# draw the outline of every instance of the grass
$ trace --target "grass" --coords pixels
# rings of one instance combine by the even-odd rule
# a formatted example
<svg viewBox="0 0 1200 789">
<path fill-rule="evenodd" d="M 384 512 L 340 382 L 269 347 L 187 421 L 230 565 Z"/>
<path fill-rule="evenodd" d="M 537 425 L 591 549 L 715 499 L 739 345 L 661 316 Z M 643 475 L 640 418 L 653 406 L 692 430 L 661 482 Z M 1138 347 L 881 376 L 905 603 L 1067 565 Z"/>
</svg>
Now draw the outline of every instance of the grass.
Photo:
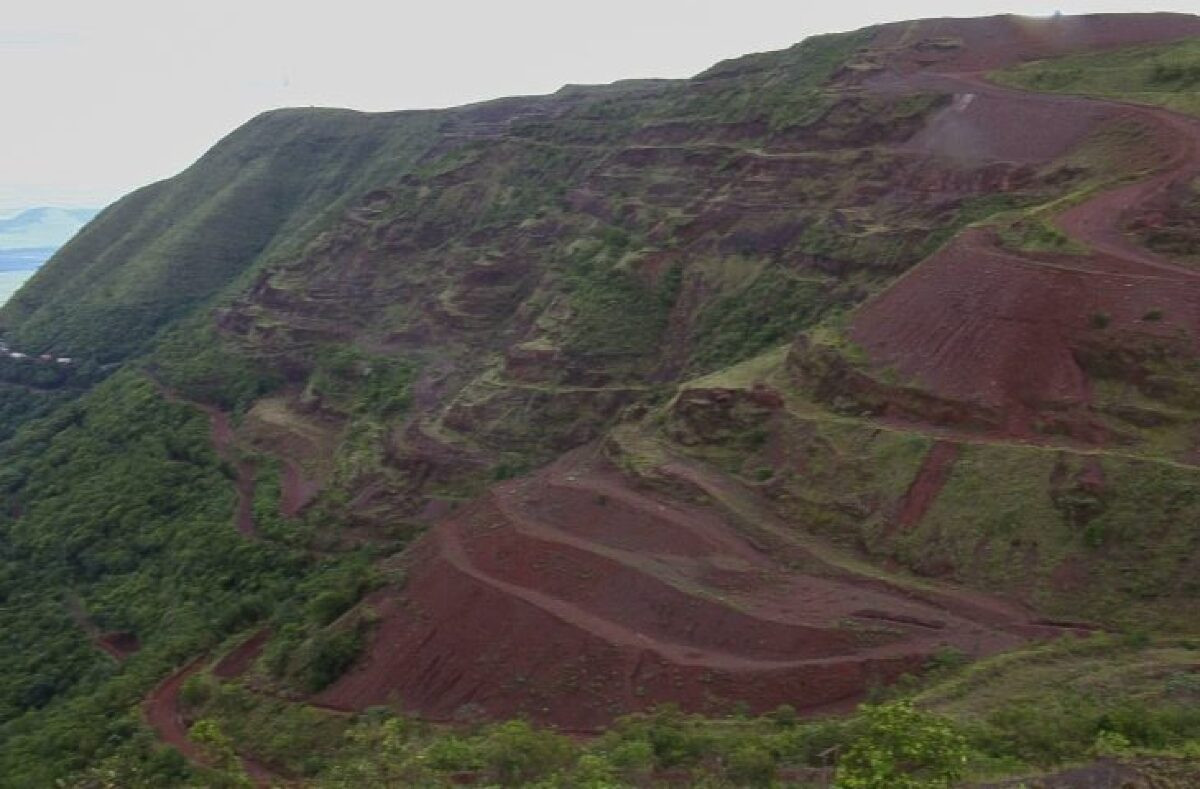
<svg viewBox="0 0 1200 789">
<path fill-rule="evenodd" d="M 917 701 L 960 722 L 982 759 L 978 759 L 978 770 L 1012 772 L 1018 763 L 1043 767 L 1089 760 L 1101 756 L 1130 759 L 1152 755 L 1196 759 L 1200 724 L 1192 682 L 1198 654 L 1196 641 L 1163 639 L 1146 643 L 1119 636 L 1096 635 L 1083 640 L 1069 639 L 1033 646 L 978 662 L 951 678 L 917 694 Z"/>
<path fill-rule="evenodd" d="M 1200 94 L 1196 89 L 1200 84 L 1200 42 L 1187 40 L 1171 44 L 1144 46 L 1109 52 L 1090 53 L 1024 64 L 1007 70 L 992 73 L 989 77 L 1000 84 L 1041 92 L 1066 93 L 1122 100 L 1165 107 L 1188 114 L 1200 115 Z"/>
<path fill-rule="evenodd" d="M 1051 217 L 1103 178 L 1130 178 L 1156 164 L 1130 155 L 1140 131 L 1112 129 L 1065 163 L 1081 173 L 1044 172 L 1029 190 L 929 206 L 888 192 L 902 158 L 886 151 L 939 105 L 935 96 L 888 99 L 842 94 L 831 83 L 871 36 L 870 30 L 720 64 L 695 81 L 571 93 L 568 103 L 444 156 L 423 154 L 461 144 L 438 130 L 466 127 L 495 108 L 370 116 L 333 111 L 273 112 L 239 131 L 186 172 L 118 203 L 57 257 L 0 317 L 16 343 L 118 364 L 137 355 L 164 385 L 242 416 L 242 439 L 306 439 L 327 484 L 308 516 L 294 523 L 278 517 L 280 466 L 260 456 L 255 508 L 263 540 L 244 541 L 230 530 L 230 472 L 213 456 L 202 414 L 161 401 L 152 385 L 124 370 L 74 403 L 36 404 L 14 393 L 0 410 L 17 432 L 0 471 L 0 621 L 18 648 L 0 658 L 0 765 L 15 782 L 38 786 L 116 760 L 184 784 L 188 769 L 160 753 L 136 716 L 137 699 L 172 666 L 247 628 L 274 624 L 261 679 L 271 688 L 311 689 L 330 682 L 358 654 L 372 623 L 358 601 L 376 582 L 368 568 L 385 548 L 316 562 L 310 542 L 337 548 L 346 523 L 376 539 L 435 488 L 454 500 L 603 432 L 626 403 L 656 407 L 678 371 L 711 373 L 690 386 L 773 386 L 787 401 L 770 430 L 757 426 L 695 450 L 709 465 L 779 492 L 774 508 L 719 490 L 711 498 L 769 544 L 800 546 L 838 568 L 923 589 L 934 583 L 879 568 L 866 553 L 1033 600 L 1050 612 L 1081 613 L 1112 624 L 1186 630 L 1197 587 L 1178 557 L 1195 555 L 1196 469 L 1128 453 L 1177 455 L 1181 445 L 1146 427 L 1142 445 L 1091 455 L 1064 448 L 968 445 L 925 522 L 908 535 L 891 535 L 888 520 L 935 438 L 862 418 L 853 401 L 836 415 L 795 391 L 786 357 L 796 332 L 856 363 L 864 360 L 843 329 L 845 311 L 971 223 L 1008 221 L 1013 245 L 1071 252 Z M 221 688 L 202 711 L 224 732 L 293 772 L 360 786 L 394 768 L 394 785 L 446 782 L 459 769 L 498 783 L 535 776 L 564 785 L 621 785 L 668 767 L 745 785 L 780 767 L 820 766 L 854 723 L 739 717 L 709 721 L 671 713 L 621 722 L 596 745 L 570 744 L 516 724 L 446 732 L 381 710 L 339 723 L 244 688 Z M 442 410 L 416 423 L 460 453 L 417 483 L 403 430 L 417 363 L 395 348 L 416 345 L 449 367 Z M 75 588 L 104 626 L 137 630 L 144 651 L 120 667 L 94 653 L 61 608 L 61 588 Z M 676 450 L 653 433 L 654 421 L 621 425 L 605 449 L 647 480 Z M 505 381 L 502 350 L 518 343 L 561 353 L 560 378 Z M 1007 744 L 1029 720 L 1022 711 L 992 720 L 977 744 L 987 759 L 1026 763 L 1028 754 Z M 1184 98 L 1192 71 L 1164 67 L 1149 74 L 1164 91 Z M 1073 475 L 1091 458 L 1105 466 L 1103 496 L 1079 488 Z M 1089 708 L 1069 754 L 1086 754 L 1099 729 Z M 213 318 L 250 323 L 236 343 L 213 328 Z M 1180 385 L 1160 414 L 1187 413 L 1188 386 Z M 686 141 L 642 146 L 634 135 L 656 129 Z M 280 406 L 297 391 L 312 419 Z M 365 489 L 385 502 L 350 511 Z M 652 164 L 633 166 L 613 161 L 627 151 Z M 1071 684 L 1064 673 L 1036 680 Z M 652 416 L 670 423 L 670 404 Z"/>
<path fill-rule="evenodd" d="M 146 348 L 159 329 L 195 309 L 264 260 L 301 249 L 327 213 L 368 186 L 385 163 L 392 172 L 415 159 L 431 142 L 432 113 L 369 115 L 339 110 L 283 110 L 261 115 L 228 137 L 182 174 L 136 191 L 104 211 L 35 275 L 17 297 L 0 310 L 0 329 L 7 331 L 15 346 L 38 352 L 48 349 L 105 362 L 119 361 Z"/>
<path fill-rule="evenodd" d="M 1196 588 L 1179 556 L 1190 556 L 1200 545 L 1188 525 L 1200 516 L 1200 469 L 1173 461 L 1186 442 L 1176 424 L 1140 429 L 1137 449 L 1086 450 L 1012 442 L 964 441 L 950 476 L 920 524 L 903 534 L 889 527 L 889 506 L 902 499 L 933 440 L 919 428 L 884 424 L 854 415 L 838 415 L 802 398 L 785 375 L 786 348 L 781 347 L 740 365 L 690 382 L 687 387 L 771 385 L 784 395 L 789 419 L 774 418 L 769 450 L 722 439 L 676 448 L 751 480 L 762 467 L 774 468 L 775 508 L 787 521 L 846 545 L 863 545 L 871 554 L 888 556 L 920 574 L 944 575 L 970 585 L 1031 602 L 1051 616 L 1088 618 L 1115 627 L 1145 626 L 1153 631 L 1195 632 L 1196 624 L 1187 603 Z M 1097 494 L 1077 481 L 1086 466 L 1095 464 L 1103 470 L 1104 485 Z M 1101 386 L 1096 397 L 1101 405 L 1114 395 Z M 674 418 L 669 403 L 664 418 L 670 431 Z M 1147 407 L 1170 408 L 1158 401 L 1148 401 Z"/>
<path fill-rule="evenodd" d="M 767 266 L 743 280 L 723 297 L 713 301 L 697 316 L 691 364 L 698 370 L 711 370 L 726 366 L 739 360 L 751 358 L 765 349 L 791 339 L 800 331 L 818 321 L 831 305 L 829 283 L 822 278 L 799 278 L 776 266 Z"/>
<path fill-rule="evenodd" d="M 1101 758 L 1156 770 L 1166 764 L 1185 782 L 1195 776 L 1200 744 L 1200 683 L 1195 672 L 1200 646 L 1195 640 L 1135 638 L 1102 634 L 1036 644 L 970 664 L 951 651 L 940 653 L 920 672 L 881 692 L 875 704 L 844 716 L 802 720 L 789 704 L 757 717 L 738 710 L 722 717 L 684 714 L 669 706 L 622 718 L 594 739 L 571 738 L 515 720 L 489 724 L 433 725 L 381 707 L 344 717 L 253 690 L 251 682 L 220 683 L 203 672 L 187 682 L 181 695 L 190 717 L 232 739 L 240 751 L 312 786 L 389 785 L 449 786 L 468 778 L 495 786 L 620 787 L 648 785 L 670 774 L 705 786 L 775 786 L 783 769 L 823 778 L 822 768 L 841 768 L 842 754 L 874 744 L 886 759 L 889 739 L 874 726 L 885 715 L 901 715 L 914 725 L 935 723 L 960 746 L 966 763 L 957 766 L 964 779 L 1030 776 Z M 118 754 L 106 766 L 119 782 L 133 766 Z M 238 769 L 234 766 L 205 776 L 216 785 L 235 779 Z"/>
<path fill-rule="evenodd" d="M 1118 627 L 1144 626 L 1151 629 L 1194 631 L 1197 623 L 1178 606 L 1195 591 L 1187 569 L 1176 560 L 1200 547 L 1197 536 L 1185 524 L 1200 516 L 1200 470 L 1158 462 L 1100 455 L 1092 456 L 1102 467 L 1106 482 L 1094 505 L 1082 519 L 1068 507 L 1085 458 L 1017 446 L 965 445 L 945 487 L 918 528 L 897 540 L 893 549 L 903 563 L 918 568 L 950 567 L 956 577 L 1008 595 L 1027 598 L 1051 616 L 1088 618 Z"/>
</svg>

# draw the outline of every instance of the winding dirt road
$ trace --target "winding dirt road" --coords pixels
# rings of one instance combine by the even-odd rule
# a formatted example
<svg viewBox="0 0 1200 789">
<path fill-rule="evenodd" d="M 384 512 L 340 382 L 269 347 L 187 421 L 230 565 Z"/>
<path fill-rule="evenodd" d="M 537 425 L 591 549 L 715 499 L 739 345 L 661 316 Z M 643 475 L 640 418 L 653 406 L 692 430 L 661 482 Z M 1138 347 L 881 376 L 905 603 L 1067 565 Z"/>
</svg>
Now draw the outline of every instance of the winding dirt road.
<svg viewBox="0 0 1200 789">
<path fill-rule="evenodd" d="M 944 79 L 957 86 L 959 91 L 994 96 L 1019 96 L 1036 100 L 1065 113 L 1096 108 L 1120 109 L 1136 116 L 1158 132 L 1155 143 L 1169 145 L 1170 155 L 1158 171 L 1139 181 L 1106 189 L 1063 212 L 1055 220 L 1059 229 L 1095 252 L 1188 278 L 1200 278 L 1200 271 L 1176 264 L 1135 243 L 1123 230 L 1121 219 L 1130 209 L 1146 203 L 1162 193 L 1173 184 L 1200 176 L 1200 120 L 1163 108 L 1113 100 L 1025 91 L 998 85 L 987 80 L 983 71 L 943 75 Z"/>
<path fill-rule="evenodd" d="M 213 767 L 212 759 L 200 746 L 188 737 L 189 727 L 181 710 L 180 693 L 185 682 L 192 676 L 205 668 L 208 657 L 201 656 L 172 673 L 153 690 L 143 703 L 144 718 L 162 742 L 175 748 L 190 762 L 200 767 Z M 261 763 L 249 757 L 241 756 L 240 760 L 243 769 L 257 787 L 281 785 L 280 777 Z"/>
<path fill-rule="evenodd" d="M 238 458 L 235 446 L 235 435 L 229 414 L 211 405 L 189 401 L 184 401 L 204 412 L 210 421 L 213 446 L 219 457 L 233 467 L 236 473 L 235 489 L 237 494 L 237 502 L 234 521 L 237 530 L 245 536 L 253 538 L 257 536 L 253 509 L 257 469 L 254 462 Z"/>
<path fill-rule="evenodd" d="M 953 93 L 957 99 L 932 122 L 944 133 L 925 138 L 921 149 L 936 157 L 951 137 L 963 144 L 949 146 L 971 166 L 985 166 L 1011 146 L 1010 137 L 1031 134 L 1044 164 L 1060 160 L 1090 133 L 1110 122 L 1134 122 L 1147 131 L 1142 150 L 1160 157 L 1154 172 L 1132 183 L 1118 183 L 1095 192 L 1052 219 L 1060 230 L 1087 249 L 1085 254 L 1029 252 L 1001 247 L 995 233 L 983 227 L 965 230 L 857 311 L 849 333 L 878 367 L 890 367 L 950 408 L 942 408 L 947 415 L 896 414 L 916 422 L 977 424 L 997 440 L 1035 440 L 1050 433 L 1091 446 L 1107 445 L 1112 429 L 1092 411 L 1093 385 L 1080 362 L 1080 350 L 1121 337 L 1179 343 L 1181 337 L 1200 337 L 1200 272 L 1138 246 L 1123 230 L 1129 212 L 1159 197 L 1171 185 L 1200 175 L 1200 121 L 1165 109 L 1099 99 L 1036 93 L 993 85 L 979 71 L 893 75 L 881 79 L 871 89 L 901 94 L 928 90 Z M 1040 128 L 1026 130 L 1022 114 L 1035 112 Z M 1165 317 L 1148 323 L 1149 314 Z"/>
</svg>

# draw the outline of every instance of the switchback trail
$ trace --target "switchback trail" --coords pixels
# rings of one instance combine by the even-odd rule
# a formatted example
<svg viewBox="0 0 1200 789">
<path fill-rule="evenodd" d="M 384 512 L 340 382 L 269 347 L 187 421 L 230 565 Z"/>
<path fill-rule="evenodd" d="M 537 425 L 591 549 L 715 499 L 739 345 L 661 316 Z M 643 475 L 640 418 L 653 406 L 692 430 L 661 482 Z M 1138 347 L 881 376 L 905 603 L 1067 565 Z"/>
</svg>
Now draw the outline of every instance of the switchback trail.
<svg viewBox="0 0 1200 789">
<path fill-rule="evenodd" d="M 189 728 L 181 709 L 180 694 L 184 683 L 192 676 L 205 668 L 207 657 L 202 655 L 169 675 L 149 694 L 143 704 L 144 718 L 162 742 L 175 748 L 191 763 L 202 768 L 209 768 L 214 765 L 208 754 L 188 736 Z M 279 776 L 252 758 L 240 756 L 242 767 L 257 787 L 266 787 L 283 784 Z"/>
<path fill-rule="evenodd" d="M 1122 231 L 1120 221 L 1125 212 L 1154 198 L 1171 185 L 1200 175 L 1200 120 L 1165 108 L 1107 99 L 1027 91 L 1001 86 L 987 80 L 984 72 L 971 72 L 944 75 L 964 89 L 994 95 L 1019 95 L 1059 105 L 1065 113 L 1074 108 L 1092 106 L 1119 108 L 1135 114 L 1155 127 L 1171 146 L 1170 156 L 1158 171 L 1134 182 L 1105 189 L 1061 213 L 1056 219 L 1057 226 L 1069 236 L 1095 251 L 1155 269 L 1190 278 L 1200 278 L 1200 272 L 1172 262 L 1135 243 Z"/>
<path fill-rule="evenodd" d="M 1200 121 L 1166 109 L 1100 99 L 1026 91 L 993 85 L 978 71 L 936 72 L 886 75 L 866 84 L 868 90 L 904 95 L 922 91 L 953 92 L 956 99 L 926 127 L 937 131 L 917 135 L 906 145 L 935 157 L 958 156 L 973 167 L 990 166 L 1016 155 L 1010 136 L 1028 140 L 1038 153 L 1024 163 L 1046 166 L 1079 149 L 1091 133 L 1110 128 L 1140 129 L 1144 170 L 1079 187 L 1078 202 L 1047 218 L 1083 251 L 1035 251 L 1003 246 L 998 233 L 985 226 L 968 227 L 856 310 L 848 334 L 868 355 L 872 369 L 891 368 L 929 398 L 897 413 L 914 422 L 936 425 L 968 425 L 998 438 L 1037 441 L 1050 434 L 1095 447 L 1113 444 L 1114 427 L 1096 412 L 1093 376 L 1086 368 L 1087 351 L 1102 343 L 1145 344 L 1145 337 L 1177 347 L 1200 336 L 1200 272 L 1141 247 L 1122 230 L 1131 210 L 1159 197 L 1172 185 L 1200 175 Z M 1040 117 L 1038 128 L 1028 129 L 1027 117 Z"/>
</svg>

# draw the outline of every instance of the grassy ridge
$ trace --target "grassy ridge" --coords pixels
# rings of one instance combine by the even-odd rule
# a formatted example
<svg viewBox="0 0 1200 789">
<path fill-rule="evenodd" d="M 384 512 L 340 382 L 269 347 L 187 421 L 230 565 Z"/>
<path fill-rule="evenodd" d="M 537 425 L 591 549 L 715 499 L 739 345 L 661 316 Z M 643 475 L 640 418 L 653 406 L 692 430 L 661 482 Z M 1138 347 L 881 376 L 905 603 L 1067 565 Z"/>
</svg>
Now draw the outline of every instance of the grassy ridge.
<svg viewBox="0 0 1200 789">
<path fill-rule="evenodd" d="M 1141 46 L 1112 52 L 1090 53 L 1029 63 L 991 74 L 990 78 L 999 84 L 1040 92 L 1077 94 L 1156 105 L 1194 115 L 1200 114 L 1200 41 L 1187 40 L 1167 45 Z"/>
<path fill-rule="evenodd" d="M 262 259 L 300 247 L 327 212 L 380 179 L 396 177 L 431 143 L 432 113 L 364 114 L 339 110 L 285 110 L 264 114 L 237 130 L 179 176 L 143 188 L 109 207 L 53 258 L 0 311 L 0 328 L 16 346 L 36 352 L 49 349 L 110 363 L 144 349 L 159 328 L 188 313 Z"/>
</svg>

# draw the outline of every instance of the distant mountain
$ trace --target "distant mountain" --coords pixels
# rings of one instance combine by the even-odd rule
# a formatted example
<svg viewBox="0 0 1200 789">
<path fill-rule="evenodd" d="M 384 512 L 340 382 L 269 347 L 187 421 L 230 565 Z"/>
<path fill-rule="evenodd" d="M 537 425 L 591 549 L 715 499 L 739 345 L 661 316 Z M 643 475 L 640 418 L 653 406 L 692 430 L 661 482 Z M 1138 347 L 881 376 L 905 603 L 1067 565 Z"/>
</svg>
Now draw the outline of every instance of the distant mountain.
<svg viewBox="0 0 1200 789">
<path fill-rule="evenodd" d="M 0 249 L 0 272 L 23 271 L 27 272 L 35 270 L 50 258 L 59 247 L 40 247 L 9 249 Z"/>
<path fill-rule="evenodd" d="M 14 250 L 25 253 L 24 257 L 36 261 L 31 267 L 35 267 L 50 256 L 41 254 L 47 250 L 51 253 L 68 241 L 99 212 L 95 209 L 42 207 L 28 209 L 12 217 L 0 219 L 0 269 L 11 259 Z"/>
</svg>

